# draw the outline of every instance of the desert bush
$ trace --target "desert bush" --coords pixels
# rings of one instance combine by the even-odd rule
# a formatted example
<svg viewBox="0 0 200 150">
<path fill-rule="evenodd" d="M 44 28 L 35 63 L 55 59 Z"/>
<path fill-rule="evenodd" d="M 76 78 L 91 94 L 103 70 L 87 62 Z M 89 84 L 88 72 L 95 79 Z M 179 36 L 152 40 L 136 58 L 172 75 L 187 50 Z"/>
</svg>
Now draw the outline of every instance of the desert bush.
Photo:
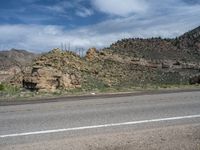
<svg viewBox="0 0 200 150">
<path fill-rule="evenodd" d="M 2 84 L 0 84 L 0 91 L 3 91 L 4 89 L 4 85 Z"/>
<path fill-rule="evenodd" d="M 6 84 L 0 84 L 0 91 L 5 94 L 8 95 L 14 95 L 20 92 L 20 89 L 17 87 L 12 85 Z"/>
</svg>

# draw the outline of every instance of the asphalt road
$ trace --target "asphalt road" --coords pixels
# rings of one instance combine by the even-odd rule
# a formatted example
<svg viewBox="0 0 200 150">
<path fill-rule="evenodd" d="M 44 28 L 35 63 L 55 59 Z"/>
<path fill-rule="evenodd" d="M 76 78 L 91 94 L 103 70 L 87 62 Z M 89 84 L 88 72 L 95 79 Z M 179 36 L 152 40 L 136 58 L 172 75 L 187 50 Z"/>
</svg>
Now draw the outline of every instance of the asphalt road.
<svg viewBox="0 0 200 150">
<path fill-rule="evenodd" d="M 107 135 L 122 133 L 141 132 L 148 129 L 155 129 L 181 126 L 200 125 L 200 92 L 197 91 L 193 92 L 185 92 L 161 94 L 149 95 L 129 96 L 109 98 L 88 99 L 77 101 L 64 101 L 56 102 L 20 105 L 0 106 L 0 149 L 17 149 L 17 146 L 25 144 L 27 149 L 34 149 L 33 143 L 45 143 L 59 141 L 65 139 L 82 138 L 86 138 L 89 136 Z M 51 144 L 49 143 L 42 149 L 51 149 Z"/>
</svg>

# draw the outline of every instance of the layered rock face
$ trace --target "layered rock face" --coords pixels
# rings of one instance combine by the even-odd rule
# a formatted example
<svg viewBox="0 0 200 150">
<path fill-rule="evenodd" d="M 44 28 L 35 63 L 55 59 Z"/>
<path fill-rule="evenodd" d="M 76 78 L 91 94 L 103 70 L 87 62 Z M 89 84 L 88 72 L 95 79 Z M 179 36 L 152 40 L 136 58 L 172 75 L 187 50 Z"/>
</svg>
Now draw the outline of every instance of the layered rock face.
<svg viewBox="0 0 200 150">
<path fill-rule="evenodd" d="M 23 87 L 28 88 L 26 89 L 38 90 L 44 92 L 53 92 L 57 90 L 55 89 L 68 89 L 80 87 L 78 80 L 77 80 L 75 75 L 71 75 L 67 73 L 64 73 L 61 71 L 51 67 L 47 67 L 33 66 L 32 72 L 31 75 L 25 76 L 24 77 L 22 83 L 23 81 Z"/>
</svg>

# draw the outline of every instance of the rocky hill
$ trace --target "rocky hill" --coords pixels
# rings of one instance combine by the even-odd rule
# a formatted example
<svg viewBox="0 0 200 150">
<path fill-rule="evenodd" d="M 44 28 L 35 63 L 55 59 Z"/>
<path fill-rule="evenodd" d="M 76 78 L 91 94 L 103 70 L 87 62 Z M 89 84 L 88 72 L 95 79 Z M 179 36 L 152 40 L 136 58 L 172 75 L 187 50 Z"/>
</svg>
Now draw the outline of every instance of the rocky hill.
<svg viewBox="0 0 200 150">
<path fill-rule="evenodd" d="M 184 34 L 178 38 L 175 39 L 175 42 L 174 42 L 177 47 L 183 51 L 187 53 L 191 56 L 195 58 L 199 61 L 200 55 L 200 27 L 197 28 L 188 32 Z"/>
<path fill-rule="evenodd" d="M 200 27 L 174 39 L 163 39 L 159 38 L 143 39 L 134 38 L 130 39 L 124 39 L 112 44 L 110 47 L 100 50 L 96 50 L 95 48 L 89 49 L 85 57 L 81 57 L 72 52 L 55 49 L 35 59 L 33 64 L 29 71 L 25 71 L 20 74 L 18 78 L 17 76 L 12 81 L 13 85 L 17 83 L 27 89 L 43 91 L 50 91 L 72 89 L 78 88 L 82 90 L 87 90 L 102 89 L 110 87 L 112 88 L 129 87 L 138 86 L 143 87 L 148 85 L 177 84 L 189 84 L 200 83 L 200 31 Z"/>
<path fill-rule="evenodd" d="M 37 55 L 27 51 L 23 50 L 12 49 L 8 51 L 0 51 L 0 82 L 3 81 L 8 78 L 21 71 L 21 70 L 23 66 L 27 66 L 31 64 L 32 60 L 36 57 L 37 57 Z"/>
<path fill-rule="evenodd" d="M 21 66 L 26 64 L 30 64 L 31 62 L 37 55 L 33 53 L 29 52 L 25 50 L 10 49 L 12 50 L 4 51 L 0 51 L 0 69 L 7 69 L 14 66 Z"/>
</svg>

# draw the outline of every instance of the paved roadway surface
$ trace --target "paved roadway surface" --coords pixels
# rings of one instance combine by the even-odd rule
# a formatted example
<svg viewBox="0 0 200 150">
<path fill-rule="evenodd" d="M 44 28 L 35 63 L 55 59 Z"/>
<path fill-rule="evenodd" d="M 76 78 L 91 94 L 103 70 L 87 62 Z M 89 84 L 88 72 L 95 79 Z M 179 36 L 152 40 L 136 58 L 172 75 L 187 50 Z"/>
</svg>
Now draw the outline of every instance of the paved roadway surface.
<svg viewBox="0 0 200 150">
<path fill-rule="evenodd" d="M 64 101 L 44 103 L 20 105 L 0 106 L 0 149 L 4 150 L 5 149 L 123 149 L 133 149 L 132 147 L 128 147 L 123 143 L 119 146 L 119 142 L 125 141 L 127 137 L 129 140 L 134 139 L 138 147 L 138 142 L 144 142 L 144 136 L 156 140 L 166 141 L 166 139 L 161 138 L 161 136 L 168 134 L 168 138 L 172 139 L 180 133 L 182 134 L 188 132 L 188 135 L 180 135 L 189 138 L 195 137 L 196 143 L 192 143 L 192 147 L 185 147 L 185 149 L 200 148 L 200 91 L 189 92 L 167 93 L 151 95 L 144 95 L 117 97 L 90 99 L 71 101 Z M 176 149 L 181 148 L 181 145 L 175 143 Z M 155 145 L 153 149 L 160 148 L 161 145 Z M 149 149 L 149 144 L 145 147 Z M 140 148 L 136 149 L 142 149 L 143 143 Z M 137 141 L 136 137 L 141 141 Z M 156 143 L 152 141 L 150 144 Z M 174 137 L 169 136 L 174 134 Z M 127 143 L 130 144 L 131 140 Z M 150 141 L 146 139 L 148 143 Z"/>
</svg>

